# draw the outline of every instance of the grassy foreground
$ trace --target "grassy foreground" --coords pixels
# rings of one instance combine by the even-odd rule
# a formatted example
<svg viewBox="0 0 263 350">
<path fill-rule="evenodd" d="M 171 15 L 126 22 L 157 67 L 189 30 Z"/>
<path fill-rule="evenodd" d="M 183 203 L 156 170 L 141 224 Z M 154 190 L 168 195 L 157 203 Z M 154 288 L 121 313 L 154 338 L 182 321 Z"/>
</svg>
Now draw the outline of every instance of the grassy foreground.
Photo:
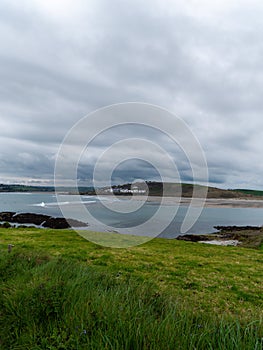
<svg viewBox="0 0 263 350">
<path fill-rule="evenodd" d="M 263 349 L 263 293 L 262 276 L 263 250 L 232 247 L 220 247 L 173 240 L 155 239 L 140 246 L 127 249 L 104 248 L 87 241 L 73 231 L 63 230 L 14 229 L 0 229 L 0 349 L 182 349 Z M 13 252 L 7 254 L 7 244 L 14 244 Z M 100 234 L 93 233 L 94 237 Z"/>
</svg>

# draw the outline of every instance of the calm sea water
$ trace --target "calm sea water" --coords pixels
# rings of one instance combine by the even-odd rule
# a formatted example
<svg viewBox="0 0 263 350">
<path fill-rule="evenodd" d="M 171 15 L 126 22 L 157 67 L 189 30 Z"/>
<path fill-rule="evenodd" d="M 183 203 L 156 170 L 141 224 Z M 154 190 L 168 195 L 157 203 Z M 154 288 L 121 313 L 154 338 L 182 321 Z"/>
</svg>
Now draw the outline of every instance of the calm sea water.
<svg viewBox="0 0 263 350">
<path fill-rule="evenodd" d="M 127 213 L 121 214 L 113 212 L 117 204 L 111 198 L 104 198 L 102 203 L 96 196 L 81 196 L 82 203 L 79 202 L 75 196 L 67 195 L 60 195 L 59 201 L 61 206 L 59 206 L 55 195 L 50 193 L 0 193 L 0 211 L 28 212 L 45 214 L 57 217 L 62 215 L 60 207 L 66 208 L 69 217 L 90 223 L 90 229 L 101 231 L 106 231 L 110 228 L 121 233 L 131 233 L 139 235 L 146 235 L 145 228 L 143 233 L 142 228 L 138 226 L 149 220 L 147 228 L 148 232 L 152 232 L 157 228 L 160 223 L 165 228 L 160 235 L 162 237 L 173 238 L 181 234 L 180 229 L 188 207 L 181 206 L 171 222 L 167 227 L 167 221 L 171 214 L 175 213 L 175 209 L 172 205 L 167 205 L 162 215 L 151 221 L 152 216 L 156 213 L 159 207 L 158 203 L 147 203 L 133 213 Z M 261 226 L 263 223 L 263 209 L 255 208 L 204 208 L 202 214 L 194 225 L 188 232 L 196 234 L 215 232 L 214 226 L 219 225 L 244 225 Z M 88 217 L 82 213 L 83 203 L 90 214 Z M 109 206 L 112 210 L 105 208 L 103 201 L 106 201 Z M 125 207 L 127 201 L 123 200 L 122 206 Z"/>
</svg>

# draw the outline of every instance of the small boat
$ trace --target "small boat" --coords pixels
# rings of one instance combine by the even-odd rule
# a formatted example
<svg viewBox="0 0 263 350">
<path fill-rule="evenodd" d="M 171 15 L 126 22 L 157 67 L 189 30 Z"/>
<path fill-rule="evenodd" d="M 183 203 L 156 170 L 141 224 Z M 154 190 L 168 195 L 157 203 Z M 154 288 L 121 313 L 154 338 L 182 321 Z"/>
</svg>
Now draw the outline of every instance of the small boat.
<svg viewBox="0 0 263 350">
<path fill-rule="evenodd" d="M 45 202 L 41 202 L 40 206 L 43 207 L 47 206 L 46 205 Z"/>
</svg>

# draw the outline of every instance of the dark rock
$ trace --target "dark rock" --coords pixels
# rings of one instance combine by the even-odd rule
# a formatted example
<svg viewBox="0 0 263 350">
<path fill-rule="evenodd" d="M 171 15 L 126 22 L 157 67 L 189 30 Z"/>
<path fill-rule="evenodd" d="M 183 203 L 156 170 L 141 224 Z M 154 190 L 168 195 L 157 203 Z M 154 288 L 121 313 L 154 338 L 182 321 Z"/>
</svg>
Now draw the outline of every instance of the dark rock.
<svg viewBox="0 0 263 350">
<path fill-rule="evenodd" d="M 208 241 L 209 239 L 208 237 L 201 235 L 185 234 L 186 235 L 181 235 L 175 238 L 178 240 L 181 240 L 195 242 L 204 241 Z"/>
<path fill-rule="evenodd" d="M 20 213 L 16 214 L 15 212 L 2 212 L 0 215 L 0 221 L 7 222 L 1 226 L 4 227 L 3 225 L 11 225 L 8 223 L 27 224 L 32 224 L 40 226 L 40 225 L 47 228 L 58 229 L 65 229 L 71 227 L 85 227 L 89 226 L 85 223 L 77 220 L 61 218 L 61 217 L 56 218 L 46 215 L 42 214 L 28 213 Z M 26 227 L 28 226 L 20 225 Z"/>
<path fill-rule="evenodd" d="M 50 217 L 47 221 L 43 223 L 43 227 L 46 227 L 54 229 L 65 229 L 71 227 L 83 227 L 88 226 L 88 225 L 82 222 L 72 219 L 58 218 Z"/>
<path fill-rule="evenodd" d="M 249 230 L 253 230 L 257 231 L 262 229 L 262 227 L 252 226 L 214 226 L 214 228 L 220 231 L 225 231 L 223 232 L 230 231 L 240 231 Z"/>
<path fill-rule="evenodd" d="M 9 222 L 12 221 L 12 217 L 17 213 L 14 212 L 1 212 L 0 215 L 0 221 L 5 221 Z"/>
<path fill-rule="evenodd" d="M 67 219 L 68 224 L 69 222 L 70 227 L 88 227 L 88 224 L 74 219 Z"/>
<path fill-rule="evenodd" d="M 63 229 L 71 227 L 65 218 L 57 218 L 51 217 L 43 223 L 43 227 L 55 229 Z"/>
<path fill-rule="evenodd" d="M 41 214 L 27 213 L 21 213 L 13 216 L 11 222 L 19 223 L 24 224 L 31 224 L 40 225 L 46 221 L 51 217 L 46 215 Z"/>
</svg>

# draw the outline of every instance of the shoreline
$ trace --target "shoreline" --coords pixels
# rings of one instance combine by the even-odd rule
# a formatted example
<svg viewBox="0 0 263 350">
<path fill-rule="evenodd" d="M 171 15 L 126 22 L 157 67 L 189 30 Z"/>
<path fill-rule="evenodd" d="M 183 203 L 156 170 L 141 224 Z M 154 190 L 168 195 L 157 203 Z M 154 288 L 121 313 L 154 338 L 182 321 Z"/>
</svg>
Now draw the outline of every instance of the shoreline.
<svg viewBox="0 0 263 350">
<path fill-rule="evenodd" d="M 204 201 L 204 207 L 219 208 L 263 208 L 263 199 L 255 199 L 233 198 L 226 199 L 218 198 L 205 198 L 207 199 L 199 198 L 194 198 L 192 205 L 198 207 L 202 206 Z M 163 203 L 163 205 L 171 206 L 175 205 L 184 206 L 189 206 L 191 202 L 192 198 L 182 197 L 170 197 L 148 196 L 146 200 L 146 196 L 136 196 L 132 197 L 120 196 L 100 195 L 97 197 L 108 198 L 113 198 L 121 200 L 129 200 L 132 198 L 138 201 L 145 201 L 149 203 Z"/>
<path fill-rule="evenodd" d="M 195 242 L 227 246 L 227 245 L 248 247 L 253 248 L 259 248 L 263 242 L 263 226 L 213 226 L 218 231 L 205 234 L 189 234 L 179 235 L 171 239 L 174 239 Z M 87 231 L 92 231 L 95 229 L 87 223 L 72 219 L 66 219 L 63 217 L 53 217 L 48 215 L 32 213 L 0 212 L 0 228 L 23 227 L 30 227 L 30 225 L 37 226 L 42 228 L 63 229 L 71 228 L 74 229 L 83 229 L 81 236 Z M 114 232 L 118 234 L 126 234 L 116 231 Z M 142 235 L 134 235 L 140 237 Z"/>
<path fill-rule="evenodd" d="M 263 227 L 259 226 L 215 226 L 218 232 L 207 234 L 198 235 L 190 234 L 179 235 L 176 239 L 191 242 L 195 242 L 215 245 L 226 246 L 235 246 L 258 249 L 262 245 L 263 241 Z"/>
<path fill-rule="evenodd" d="M 165 197 L 155 196 L 148 196 L 148 197 L 141 195 L 127 196 L 119 195 L 90 195 L 86 194 L 80 196 L 104 198 L 112 198 L 120 200 L 128 200 L 145 201 L 148 203 L 163 203 L 163 205 L 171 206 L 175 205 L 178 206 L 189 206 L 190 204 L 195 207 L 203 206 L 209 208 L 263 208 L 263 199 L 237 198 L 205 198 L 177 197 L 169 196 Z M 4 194 L 41 194 L 45 195 L 56 194 L 56 192 L 40 192 L 35 191 L 33 192 L 0 192 Z M 58 195 L 74 195 L 73 193 L 62 192 Z"/>
</svg>

